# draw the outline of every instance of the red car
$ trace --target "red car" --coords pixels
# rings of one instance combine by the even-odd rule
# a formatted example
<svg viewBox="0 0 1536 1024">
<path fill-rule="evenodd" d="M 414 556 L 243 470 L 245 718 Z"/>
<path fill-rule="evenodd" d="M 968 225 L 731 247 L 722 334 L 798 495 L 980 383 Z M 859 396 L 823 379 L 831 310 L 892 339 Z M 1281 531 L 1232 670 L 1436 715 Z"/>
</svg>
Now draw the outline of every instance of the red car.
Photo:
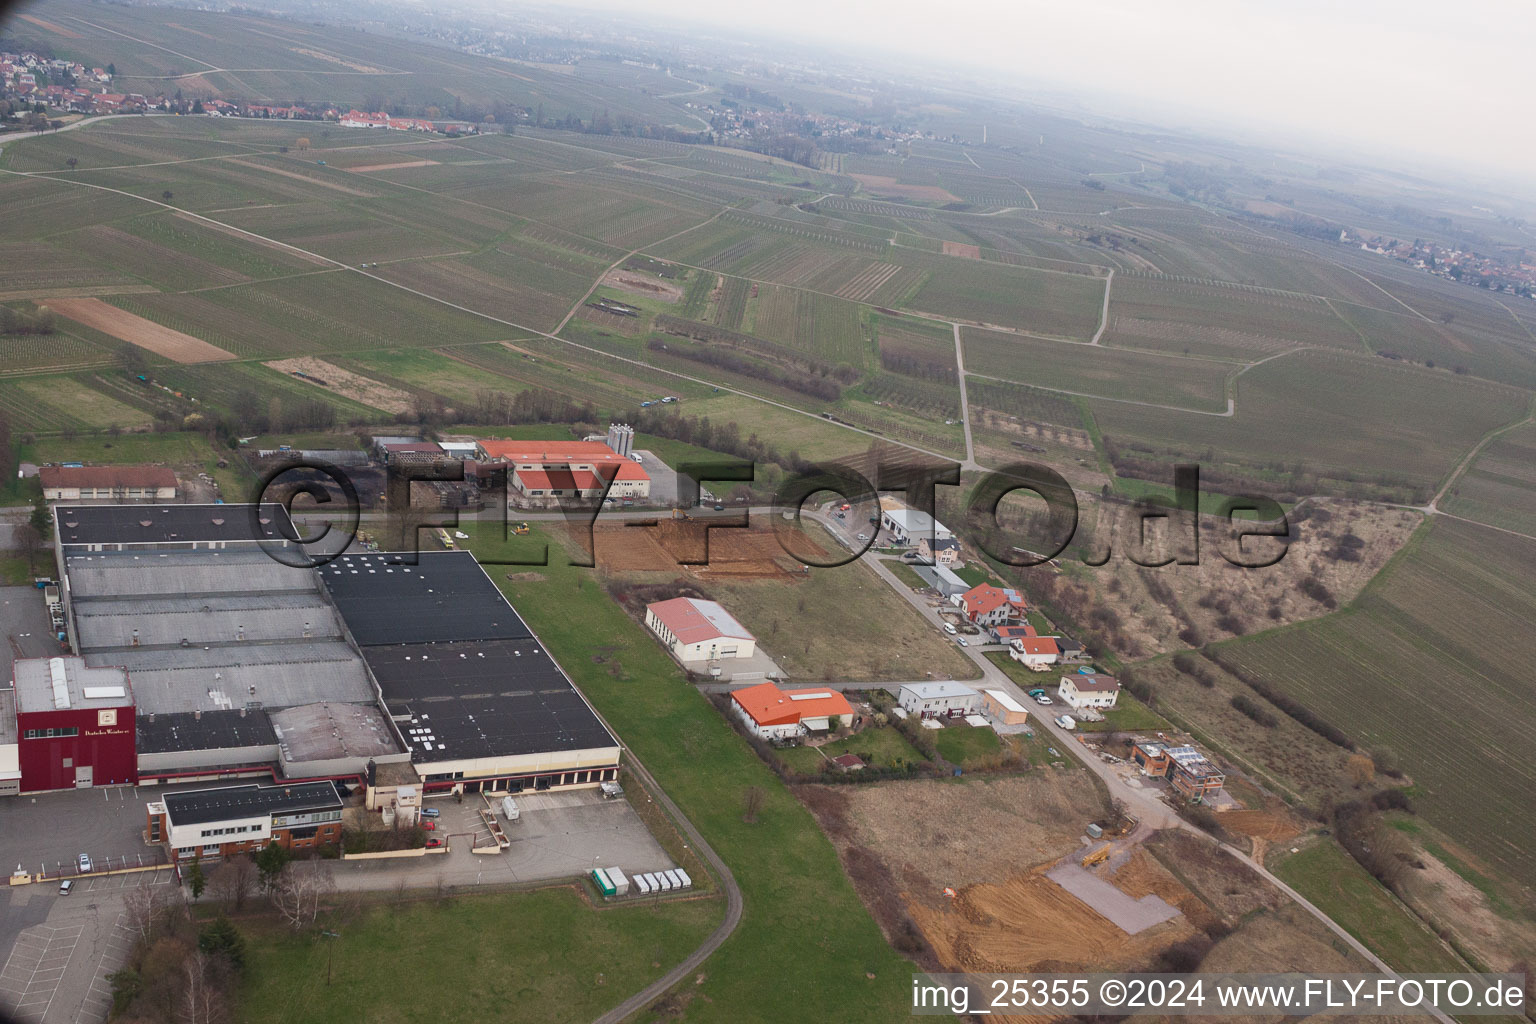
<svg viewBox="0 0 1536 1024">
<path fill-rule="evenodd" d="M 431 832 L 436 830 L 436 823 L 430 820 L 421 821 L 421 827 L 423 830 Z"/>
<path fill-rule="evenodd" d="M 425 844 L 425 848 L 430 849 L 441 848 L 444 844 L 444 840 L 440 838 L 429 838 Z"/>
</svg>

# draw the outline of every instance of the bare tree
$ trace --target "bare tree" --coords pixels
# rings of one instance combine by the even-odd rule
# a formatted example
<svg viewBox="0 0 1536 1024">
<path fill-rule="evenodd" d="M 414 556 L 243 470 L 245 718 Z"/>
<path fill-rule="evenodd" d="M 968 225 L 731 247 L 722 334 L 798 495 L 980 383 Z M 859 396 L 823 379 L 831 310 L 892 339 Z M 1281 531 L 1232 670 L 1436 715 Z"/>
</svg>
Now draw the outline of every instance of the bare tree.
<svg viewBox="0 0 1536 1024">
<path fill-rule="evenodd" d="M 1371 758 L 1363 754 L 1355 754 L 1348 759 L 1346 766 L 1348 773 L 1356 788 L 1359 788 L 1371 782 L 1375 774 L 1375 764 Z"/>
<path fill-rule="evenodd" d="M 240 911 L 255 890 L 258 870 L 248 855 L 239 855 L 226 860 L 209 875 L 209 890 L 215 899 L 228 903 L 236 911 Z"/>
<path fill-rule="evenodd" d="M 336 889 L 334 878 L 328 868 L 315 861 L 305 861 L 293 865 L 281 875 L 273 887 L 271 895 L 273 903 L 283 918 L 296 930 L 314 922 L 317 917 L 323 897 Z"/>
<path fill-rule="evenodd" d="M 226 1005 L 222 994 L 221 971 L 214 959 L 200 949 L 187 956 L 182 965 L 183 985 L 177 1001 L 177 1024 L 221 1024 L 226 1018 Z"/>
<path fill-rule="evenodd" d="M 137 885 L 127 890 L 124 896 L 125 911 L 129 926 L 145 944 L 151 940 L 160 923 L 166 918 L 169 908 L 169 886 L 154 883 L 146 874 Z"/>
</svg>

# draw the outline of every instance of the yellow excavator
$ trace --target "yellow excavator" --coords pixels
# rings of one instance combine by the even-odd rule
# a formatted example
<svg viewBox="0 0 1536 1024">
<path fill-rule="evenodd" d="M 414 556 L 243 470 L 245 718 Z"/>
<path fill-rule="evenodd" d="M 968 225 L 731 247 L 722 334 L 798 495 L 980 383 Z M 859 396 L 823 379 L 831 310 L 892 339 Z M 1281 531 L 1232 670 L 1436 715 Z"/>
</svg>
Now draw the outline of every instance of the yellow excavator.
<svg viewBox="0 0 1536 1024">
<path fill-rule="evenodd" d="M 515 535 L 525 535 L 530 533 L 531 528 L 527 520 L 519 523 L 515 526 L 513 531 Z"/>
<path fill-rule="evenodd" d="M 1084 868 L 1092 867 L 1101 863 L 1108 859 L 1112 850 L 1112 844 L 1105 844 L 1105 845 L 1083 857 L 1081 864 Z"/>
</svg>

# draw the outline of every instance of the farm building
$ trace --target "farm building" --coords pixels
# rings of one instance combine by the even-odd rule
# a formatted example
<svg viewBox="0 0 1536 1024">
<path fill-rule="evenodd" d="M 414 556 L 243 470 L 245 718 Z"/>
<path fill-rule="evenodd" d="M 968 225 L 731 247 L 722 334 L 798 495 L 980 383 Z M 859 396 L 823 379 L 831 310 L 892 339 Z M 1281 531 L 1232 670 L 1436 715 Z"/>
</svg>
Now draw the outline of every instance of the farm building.
<svg viewBox="0 0 1536 1024">
<path fill-rule="evenodd" d="M 898 691 L 898 702 L 907 712 L 923 718 L 938 717 L 951 717 L 973 713 L 981 707 L 981 695 L 975 690 L 958 682 L 942 681 L 903 684 Z"/>
<path fill-rule="evenodd" d="M 918 541 L 917 550 L 922 559 L 926 562 L 951 568 L 963 568 L 963 563 L 960 557 L 961 549 L 959 541 L 953 537 L 931 537 L 924 535 Z"/>
<path fill-rule="evenodd" d="M 755 652 L 755 637 L 717 602 L 683 597 L 650 604 L 646 610 L 646 626 L 659 638 L 678 661 L 685 663 L 707 661 L 724 658 L 751 658 Z"/>
<path fill-rule="evenodd" d="M 969 589 L 969 585 L 945 565 L 916 565 L 913 569 L 920 577 L 944 597 L 951 598 L 963 593 Z"/>
<path fill-rule="evenodd" d="M 1009 656 L 1034 671 L 1045 671 L 1059 661 L 1060 653 L 1054 638 L 1033 636 L 1013 638 L 1009 644 Z"/>
<path fill-rule="evenodd" d="M 95 501 L 174 501 L 178 494 L 178 483 L 174 472 L 167 467 L 145 466 L 59 467 L 49 466 L 40 469 L 38 474 L 45 498 L 48 502 Z"/>
<path fill-rule="evenodd" d="M 951 539 L 953 533 L 927 513 L 903 507 L 885 508 L 883 501 L 880 526 L 888 533 L 893 544 L 902 547 L 917 547 L 923 539 Z"/>
<path fill-rule="evenodd" d="M 642 500 L 650 496 L 650 477 L 640 465 L 602 442 L 574 441 L 482 440 L 477 442 L 479 461 L 484 464 L 504 467 L 508 472 L 508 500 L 510 504 L 526 506 L 555 505 L 561 498 L 594 500 L 605 497 L 617 500 Z"/>
<path fill-rule="evenodd" d="M 981 704 L 984 712 L 1000 725 L 1015 725 L 1027 723 L 1028 718 L 1027 708 L 1005 691 L 996 689 L 987 689 L 982 691 L 982 699 Z"/>
<path fill-rule="evenodd" d="M 771 683 L 764 683 L 731 692 L 732 708 L 754 736 L 770 740 L 792 739 L 808 732 L 828 730 L 831 719 L 835 717 L 851 721 L 853 713 L 851 705 L 839 692 L 826 689 L 781 689 Z"/>
<path fill-rule="evenodd" d="M 1115 678 L 1102 674 L 1070 674 L 1061 676 L 1058 688 L 1059 697 L 1073 708 L 1112 708 L 1117 703 L 1120 686 Z"/>
<path fill-rule="evenodd" d="M 333 782 L 323 781 L 280 786 L 242 785 L 171 793 L 147 805 L 146 840 L 153 845 L 165 845 L 173 860 L 220 857 L 259 850 L 272 841 L 299 854 L 338 843 L 341 836 L 342 801 Z"/>
<path fill-rule="evenodd" d="M 1027 603 L 1022 593 L 1014 588 L 1001 588 L 991 584 L 980 584 L 953 599 L 955 604 L 962 609 L 972 622 L 983 626 L 1005 624 L 1022 619 L 1027 609 Z"/>
<path fill-rule="evenodd" d="M 16 738 L 16 791 L 21 794 L 137 782 L 133 698 L 127 674 L 120 668 L 93 668 L 77 657 L 17 659 L 13 665 L 14 691 L 0 705 L 0 714 L 15 719 L 0 731 Z"/>
</svg>

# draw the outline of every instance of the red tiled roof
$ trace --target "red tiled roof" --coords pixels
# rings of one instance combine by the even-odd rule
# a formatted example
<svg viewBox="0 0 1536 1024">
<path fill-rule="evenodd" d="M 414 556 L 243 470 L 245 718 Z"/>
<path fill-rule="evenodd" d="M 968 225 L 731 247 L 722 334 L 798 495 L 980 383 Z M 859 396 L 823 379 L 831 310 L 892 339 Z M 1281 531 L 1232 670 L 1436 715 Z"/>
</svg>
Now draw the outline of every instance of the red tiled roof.
<svg viewBox="0 0 1536 1024">
<path fill-rule="evenodd" d="M 43 488 L 148 488 L 177 487 L 175 472 L 166 467 L 146 466 L 105 466 L 101 467 L 44 467 L 39 470 L 39 477 Z"/>
<path fill-rule="evenodd" d="M 781 690 L 770 682 L 731 692 L 732 699 L 760 726 L 796 723 L 807 717 L 852 716 L 852 708 L 842 694 L 832 690 L 814 688 Z"/>
<path fill-rule="evenodd" d="M 1012 588 L 1000 588 L 990 584 L 980 584 L 965 593 L 962 597 L 966 609 L 973 615 L 984 614 L 1004 605 L 1013 605 L 1021 609 L 1025 607 L 1025 600 L 1020 592 Z"/>
<path fill-rule="evenodd" d="M 1021 653 L 1035 655 L 1054 655 L 1059 656 L 1060 651 L 1054 638 L 1046 637 L 1023 637 L 1014 640 L 1014 644 L 1020 649 Z"/>
<path fill-rule="evenodd" d="M 570 490 L 574 489 L 589 490 L 602 490 L 602 482 L 593 472 L 582 470 L 550 469 L 552 470 L 516 470 L 515 475 L 528 490 Z"/>
<path fill-rule="evenodd" d="M 514 463 L 585 463 L 600 467 L 612 467 L 614 481 L 649 481 L 649 475 L 640 465 L 628 457 L 620 455 L 603 442 L 567 441 L 481 440 L 477 443 L 487 458 Z M 597 471 L 607 477 L 607 471 L 601 469 Z"/>
</svg>

